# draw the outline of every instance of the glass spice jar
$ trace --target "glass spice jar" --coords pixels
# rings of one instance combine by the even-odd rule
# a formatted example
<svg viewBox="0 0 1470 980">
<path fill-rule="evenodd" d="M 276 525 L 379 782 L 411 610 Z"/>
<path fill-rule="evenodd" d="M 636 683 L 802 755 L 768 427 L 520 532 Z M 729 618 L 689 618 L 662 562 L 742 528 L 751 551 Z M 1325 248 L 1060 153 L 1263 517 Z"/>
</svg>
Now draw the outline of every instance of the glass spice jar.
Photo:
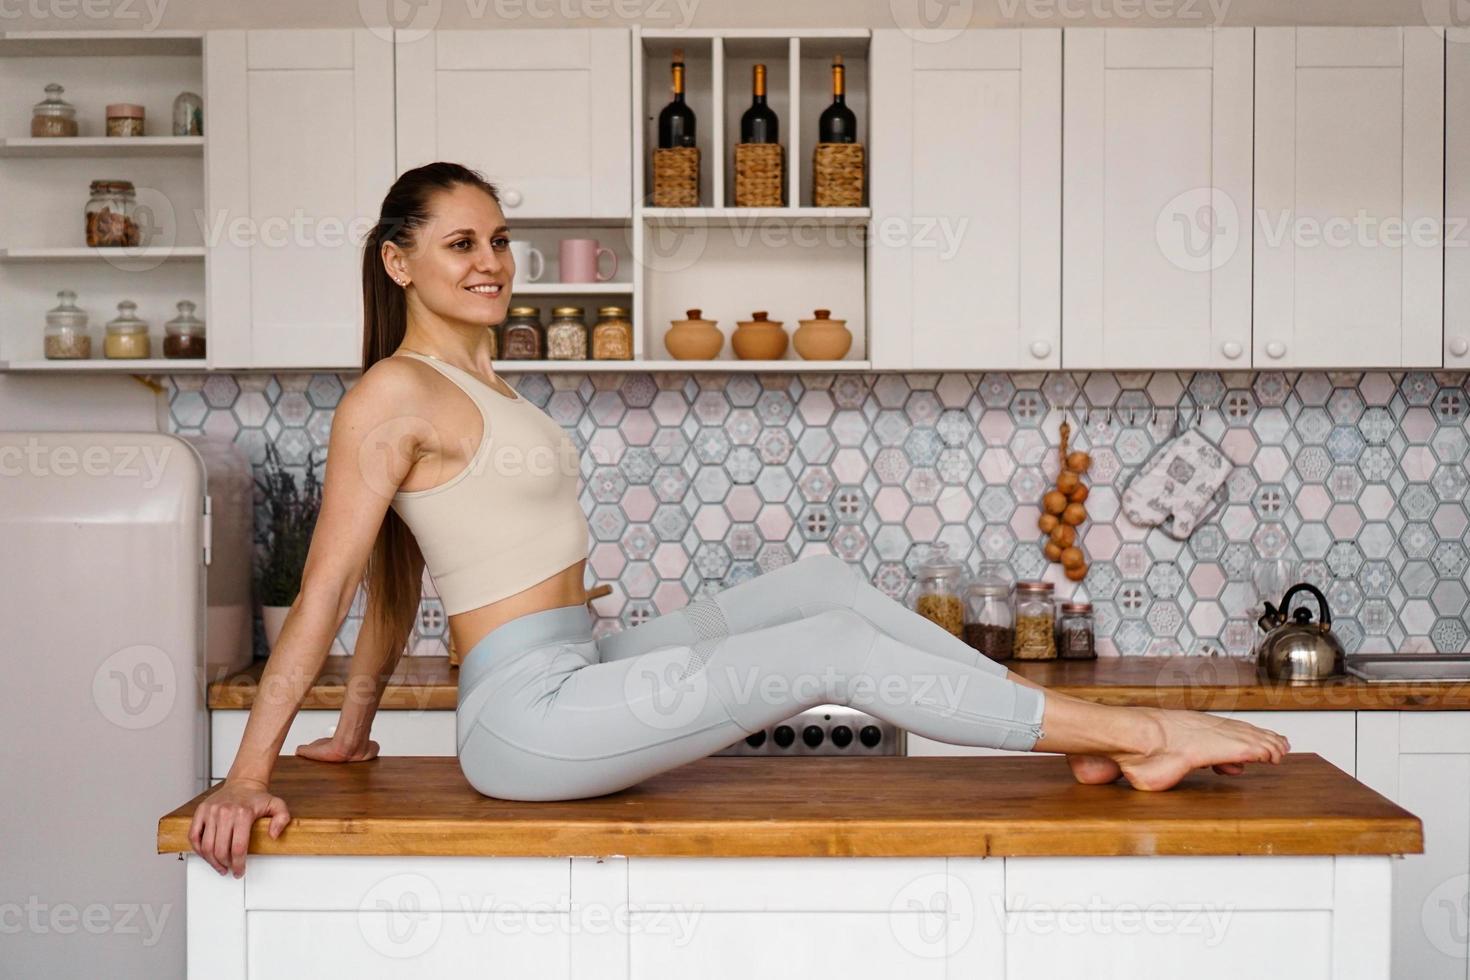
<svg viewBox="0 0 1470 980">
<path fill-rule="evenodd" d="M 136 197 L 133 182 L 117 180 L 95 180 L 90 183 L 90 196 L 85 208 L 86 244 L 91 247 L 113 247 L 138 246 L 140 239 L 139 227 L 135 219 Z"/>
<path fill-rule="evenodd" d="M 538 360 L 544 358 L 545 336 L 539 314 L 539 308 L 534 306 L 519 306 L 511 308 L 501 328 L 501 360 Z"/>
<path fill-rule="evenodd" d="M 586 360 L 588 351 L 588 332 L 583 308 L 579 306 L 565 306 L 553 308 L 553 317 L 546 329 L 547 358 L 555 360 Z"/>
<path fill-rule="evenodd" d="M 79 130 L 75 115 L 75 107 L 61 98 L 64 88 L 60 84 L 52 83 L 45 87 L 47 98 L 34 105 L 30 133 L 32 137 L 39 138 L 78 137 Z"/>
<path fill-rule="evenodd" d="M 104 344 L 104 353 L 107 358 L 122 359 L 138 359 L 150 357 L 151 349 L 147 323 L 135 316 L 136 304 L 128 299 L 118 303 L 119 316 L 107 323 Z"/>
<path fill-rule="evenodd" d="M 964 566 L 949 557 L 948 544 L 936 543 L 930 547 L 926 557 L 916 568 L 914 574 L 915 581 L 909 593 L 909 604 L 916 612 L 939 625 L 955 636 L 962 636 L 964 625 L 964 608 L 961 596 L 964 574 Z"/>
<path fill-rule="evenodd" d="M 1009 659 L 1013 654 L 1015 635 L 1014 610 L 1011 597 L 1012 581 L 1009 571 L 1003 563 L 992 561 L 981 561 L 974 580 L 965 590 L 964 638 L 969 645 L 992 660 Z"/>
<path fill-rule="evenodd" d="M 196 304 L 190 301 L 184 300 L 177 303 L 178 316 L 166 322 L 163 350 L 165 358 L 204 358 L 206 351 L 205 323 L 194 315 Z"/>
<path fill-rule="evenodd" d="M 593 359 L 599 360 L 620 359 L 632 359 L 632 325 L 627 308 L 618 306 L 604 306 L 599 309 L 599 317 L 592 330 L 591 342 Z"/>
<path fill-rule="evenodd" d="M 111 137 L 140 137 L 144 135 L 144 121 L 145 111 L 143 105 L 124 103 L 106 105 L 106 136 Z"/>
<path fill-rule="evenodd" d="M 1079 660 L 1096 659 L 1093 608 L 1090 602 L 1073 601 L 1061 603 L 1057 632 L 1058 659 L 1074 659 Z"/>
<path fill-rule="evenodd" d="M 60 304 L 46 313 L 46 324 L 44 336 L 44 355 L 46 359 L 86 359 L 91 357 L 91 338 L 88 331 L 88 318 L 86 313 L 75 305 L 76 293 L 70 290 L 61 290 L 57 295 Z"/>
<path fill-rule="evenodd" d="M 172 136 L 203 136 L 202 109 L 202 99 L 198 94 L 185 90 L 177 96 L 173 103 L 172 124 Z"/>
<path fill-rule="evenodd" d="M 1054 587 L 1052 583 L 1041 581 L 1019 582 L 1016 587 L 1016 634 L 1014 658 L 1018 660 L 1051 660 L 1057 657 L 1055 638 L 1055 610 L 1053 596 Z"/>
</svg>

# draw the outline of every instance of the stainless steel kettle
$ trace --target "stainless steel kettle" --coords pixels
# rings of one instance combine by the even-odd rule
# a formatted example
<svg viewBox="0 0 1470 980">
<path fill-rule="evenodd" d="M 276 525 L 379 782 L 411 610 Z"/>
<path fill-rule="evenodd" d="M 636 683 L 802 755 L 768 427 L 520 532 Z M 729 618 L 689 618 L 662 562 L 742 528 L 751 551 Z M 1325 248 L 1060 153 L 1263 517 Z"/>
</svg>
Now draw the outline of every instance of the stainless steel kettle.
<svg viewBox="0 0 1470 980">
<path fill-rule="evenodd" d="M 1331 630 L 1331 618 L 1327 600 L 1321 591 L 1309 583 L 1299 583 L 1288 590 L 1277 609 L 1269 601 L 1265 603 L 1265 614 L 1257 621 L 1265 634 L 1256 651 L 1258 673 L 1266 679 L 1293 684 L 1306 684 L 1345 674 L 1343 645 Z M 1298 608 L 1289 621 L 1287 612 L 1293 597 L 1300 592 L 1308 592 L 1316 599 L 1321 617 L 1314 623 L 1310 609 Z"/>
</svg>

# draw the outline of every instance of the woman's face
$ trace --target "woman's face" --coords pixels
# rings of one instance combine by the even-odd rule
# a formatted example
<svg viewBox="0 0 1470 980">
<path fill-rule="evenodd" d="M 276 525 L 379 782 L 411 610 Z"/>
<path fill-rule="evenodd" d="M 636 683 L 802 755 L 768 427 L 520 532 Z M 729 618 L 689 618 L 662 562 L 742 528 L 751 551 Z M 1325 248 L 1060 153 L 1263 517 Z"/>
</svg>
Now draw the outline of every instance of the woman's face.
<svg viewBox="0 0 1470 980">
<path fill-rule="evenodd" d="M 515 267 L 509 248 L 510 239 L 501 208 L 487 192 L 469 185 L 459 185 L 449 190 L 436 193 L 430 203 L 430 219 L 419 229 L 412 249 L 387 257 L 389 273 L 411 282 L 410 294 L 428 310 L 444 319 L 479 326 L 501 323 L 507 316 Z"/>
</svg>

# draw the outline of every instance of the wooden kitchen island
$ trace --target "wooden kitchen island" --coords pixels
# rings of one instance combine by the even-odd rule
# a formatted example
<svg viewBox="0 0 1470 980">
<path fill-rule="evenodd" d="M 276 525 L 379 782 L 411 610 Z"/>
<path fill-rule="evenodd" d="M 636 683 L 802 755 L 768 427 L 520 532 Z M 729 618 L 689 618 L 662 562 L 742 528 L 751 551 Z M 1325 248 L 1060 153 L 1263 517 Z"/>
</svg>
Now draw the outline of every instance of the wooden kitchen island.
<svg viewBox="0 0 1470 980">
<path fill-rule="evenodd" d="M 1392 859 L 1423 850 L 1421 821 L 1312 753 L 1292 753 L 1279 766 L 1253 765 L 1239 778 L 1198 770 L 1167 793 L 1077 784 L 1057 757 L 707 758 L 603 798 L 555 803 L 504 802 L 479 796 L 464 780 L 453 757 L 400 757 L 344 766 L 282 757 L 272 787 L 291 806 L 292 824 L 274 841 L 257 821 L 243 879 L 219 875 L 189 849 L 188 828 L 199 797 L 160 819 L 158 851 L 188 853 L 188 975 L 231 980 L 325 976 L 607 978 L 879 978 L 1190 977 L 1388 978 Z"/>
</svg>

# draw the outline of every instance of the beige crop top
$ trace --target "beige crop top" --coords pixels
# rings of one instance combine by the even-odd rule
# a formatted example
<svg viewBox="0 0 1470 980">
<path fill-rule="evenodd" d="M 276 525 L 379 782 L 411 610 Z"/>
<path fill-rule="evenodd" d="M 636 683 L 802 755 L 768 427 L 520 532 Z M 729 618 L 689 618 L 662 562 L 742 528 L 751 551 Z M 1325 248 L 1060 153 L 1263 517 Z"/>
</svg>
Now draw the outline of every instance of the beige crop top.
<svg viewBox="0 0 1470 980">
<path fill-rule="evenodd" d="M 391 505 L 412 531 L 448 615 L 465 612 L 518 593 L 587 557 L 589 526 L 578 500 L 579 459 L 576 447 L 561 426 L 523 396 L 508 397 L 466 371 L 426 355 L 402 351 L 434 367 L 469 396 L 480 408 L 484 426 L 481 441 L 466 467 L 442 484 L 425 490 L 396 492 Z"/>
</svg>

